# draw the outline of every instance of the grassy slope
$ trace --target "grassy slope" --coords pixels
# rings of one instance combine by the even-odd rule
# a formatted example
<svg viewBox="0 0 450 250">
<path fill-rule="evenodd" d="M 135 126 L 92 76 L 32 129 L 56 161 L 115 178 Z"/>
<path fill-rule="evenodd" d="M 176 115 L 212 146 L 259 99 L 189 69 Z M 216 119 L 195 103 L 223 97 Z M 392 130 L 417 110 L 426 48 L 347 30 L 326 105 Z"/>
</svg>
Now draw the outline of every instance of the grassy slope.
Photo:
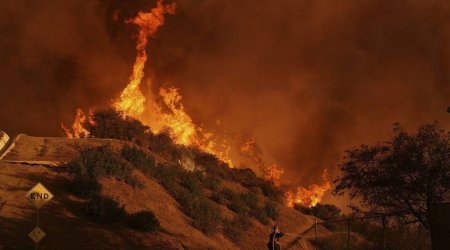
<svg viewBox="0 0 450 250">
<path fill-rule="evenodd" d="M 41 246 L 51 248 L 60 248 L 62 243 L 65 248 L 73 247 L 74 249 L 102 247 L 119 247 L 153 249 L 264 249 L 271 226 L 265 226 L 252 219 L 252 229 L 244 233 L 242 242 L 239 247 L 220 234 L 208 237 L 191 225 L 191 219 L 184 214 L 177 203 L 164 188 L 155 181 L 136 172 L 137 177 L 146 184 L 144 189 L 135 189 L 122 182 L 110 179 L 102 180 L 103 193 L 113 198 L 125 206 L 125 210 L 130 213 L 146 209 L 152 210 L 161 222 L 161 230 L 157 233 L 143 233 L 130 230 L 120 224 L 114 225 L 99 225 L 91 222 L 79 213 L 85 202 L 70 194 L 69 188 L 70 178 L 64 168 L 12 163 L 6 161 L 50 161 L 67 162 L 77 157 L 77 148 L 98 146 L 108 143 L 115 147 L 120 147 L 124 143 L 116 140 L 92 139 L 76 139 L 31 137 L 23 135 L 19 138 L 14 149 L 0 163 L 0 204 L 6 200 L 5 206 L 0 211 L 0 245 L 17 245 L 32 246 L 32 242 L 26 234 L 34 228 L 36 214 L 34 209 L 24 197 L 25 193 L 38 181 L 42 182 L 56 197 L 42 209 L 40 226 L 48 235 L 41 241 Z M 273 223 L 279 224 L 284 231 L 296 234 L 300 234 L 312 225 L 314 221 L 314 217 L 302 214 L 291 208 L 281 207 L 279 219 Z M 283 241 L 284 245 L 290 249 L 312 249 L 308 240 L 287 236 Z M 247 191 L 238 183 L 227 182 L 223 184 L 236 190 Z M 225 207 L 221 207 L 224 217 L 232 218 L 234 213 Z M 329 234 L 326 229 L 320 227 L 321 234 Z M 156 160 L 164 160 L 156 156 Z M 306 235 L 312 235 L 311 231 Z"/>
</svg>

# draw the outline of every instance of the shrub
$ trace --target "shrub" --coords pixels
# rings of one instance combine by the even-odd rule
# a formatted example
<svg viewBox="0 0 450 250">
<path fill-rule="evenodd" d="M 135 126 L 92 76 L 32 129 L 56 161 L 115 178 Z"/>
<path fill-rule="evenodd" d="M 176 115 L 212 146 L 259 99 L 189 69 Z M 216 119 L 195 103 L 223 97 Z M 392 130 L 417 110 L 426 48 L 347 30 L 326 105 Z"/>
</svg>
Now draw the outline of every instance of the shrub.
<svg viewBox="0 0 450 250">
<path fill-rule="evenodd" d="M 211 199 L 217 203 L 221 205 L 225 205 L 227 200 L 225 196 L 222 192 L 216 192 L 212 194 Z"/>
<path fill-rule="evenodd" d="M 112 223 L 121 221 L 124 218 L 125 214 L 123 207 L 119 207 L 118 203 L 110 198 L 97 195 L 93 197 L 88 203 L 84 209 L 87 216 L 91 217 L 93 220 L 99 223 Z"/>
<path fill-rule="evenodd" d="M 183 174 L 183 170 L 180 166 L 171 164 L 160 164 L 156 167 L 155 168 L 154 176 L 166 189 L 167 187 L 173 185 L 177 179 L 179 177 Z"/>
<path fill-rule="evenodd" d="M 219 177 L 211 175 L 210 175 L 203 177 L 203 185 L 207 188 L 213 191 L 218 191 L 220 187 L 220 184 L 221 180 Z"/>
<path fill-rule="evenodd" d="M 193 171 L 195 172 L 185 172 L 181 180 L 182 185 L 186 188 L 192 193 L 197 195 L 201 195 L 203 194 L 202 185 L 201 180 L 202 182 L 202 172 L 198 171 Z"/>
<path fill-rule="evenodd" d="M 226 199 L 231 201 L 233 197 L 235 197 L 237 194 L 235 192 L 228 188 L 224 188 L 220 191 Z"/>
<path fill-rule="evenodd" d="M 279 211 L 277 203 L 271 201 L 267 201 L 264 208 L 268 217 L 272 218 L 273 220 L 277 219 L 279 215 Z"/>
<path fill-rule="evenodd" d="M 86 126 L 89 131 L 91 136 L 99 138 L 108 138 L 124 140 L 130 141 L 144 147 L 148 147 L 148 141 L 151 134 L 149 127 L 142 124 L 140 121 L 130 117 L 124 117 L 123 114 L 111 108 L 107 109 L 97 110 L 92 116 L 93 123 L 87 123 Z"/>
<path fill-rule="evenodd" d="M 272 184 L 268 182 L 263 182 L 261 186 L 260 186 L 262 190 L 264 195 L 272 201 L 281 202 L 284 200 L 284 192 L 280 189 Z"/>
<path fill-rule="evenodd" d="M 266 211 L 265 207 L 257 207 L 252 210 L 252 215 L 260 222 L 264 225 L 268 225 L 269 223 L 269 218 Z"/>
<path fill-rule="evenodd" d="M 149 146 L 150 150 L 160 153 L 160 154 L 165 156 L 174 161 L 180 159 L 180 155 L 181 153 L 179 148 L 173 141 L 168 131 L 164 131 L 162 132 L 157 134 L 150 137 Z"/>
<path fill-rule="evenodd" d="M 244 201 L 246 205 L 247 206 L 252 209 L 257 208 L 259 203 L 259 196 L 252 192 L 248 192 L 248 193 L 241 194 L 241 197 Z"/>
<path fill-rule="evenodd" d="M 160 223 L 159 225 L 159 221 L 152 212 L 148 211 L 142 211 L 130 215 L 128 219 L 128 224 L 134 229 L 146 232 L 153 232 L 159 229 Z"/>
<path fill-rule="evenodd" d="M 230 169 L 228 165 L 221 161 L 215 156 L 211 154 L 204 152 L 200 151 L 197 149 L 192 149 L 192 153 L 193 152 L 195 156 L 194 157 L 195 164 L 204 168 L 206 172 L 213 176 L 215 176 L 223 178 L 228 178 L 229 173 Z"/>
<path fill-rule="evenodd" d="M 155 161 L 152 157 L 148 156 L 145 152 L 136 147 L 132 147 L 128 145 L 125 145 L 122 150 L 121 155 L 122 157 L 128 161 L 134 166 L 145 174 L 153 174 L 156 166 Z"/>
<path fill-rule="evenodd" d="M 237 215 L 233 220 L 229 221 L 224 221 L 223 234 L 228 238 L 234 242 L 236 243 L 240 243 L 242 239 L 242 233 L 248 230 L 251 226 L 251 222 L 247 216 L 241 215 Z"/>
<path fill-rule="evenodd" d="M 131 176 L 132 170 L 130 165 L 125 161 L 121 159 L 117 153 L 115 153 L 109 145 L 94 148 L 82 149 L 80 153 L 80 157 L 73 161 L 68 164 L 69 173 L 75 174 L 76 176 L 81 177 L 83 176 L 88 178 L 92 178 L 96 179 L 104 177 L 113 177 L 117 178 L 121 180 L 126 180 L 132 178 Z"/>
<path fill-rule="evenodd" d="M 219 226 L 221 222 L 221 217 L 220 210 L 216 204 L 205 198 L 200 198 L 202 199 L 194 200 L 193 209 L 189 215 L 195 220 L 194 225 L 206 234 L 210 235 L 216 233 Z"/>
<path fill-rule="evenodd" d="M 89 197 L 100 193 L 101 188 L 100 184 L 96 178 L 79 176 L 75 176 L 75 177 L 71 185 L 71 188 L 72 192 L 78 195 L 85 197 Z"/>
<path fill-rule="evenodd" d="M 245 201 L 242 197 L 241 195 L 237 195 L 233 196 L 228 207 L 233 211 L 239 214 L 243 214 L 247 212 L 248 210 L 248 208 Z"/>
</svg>

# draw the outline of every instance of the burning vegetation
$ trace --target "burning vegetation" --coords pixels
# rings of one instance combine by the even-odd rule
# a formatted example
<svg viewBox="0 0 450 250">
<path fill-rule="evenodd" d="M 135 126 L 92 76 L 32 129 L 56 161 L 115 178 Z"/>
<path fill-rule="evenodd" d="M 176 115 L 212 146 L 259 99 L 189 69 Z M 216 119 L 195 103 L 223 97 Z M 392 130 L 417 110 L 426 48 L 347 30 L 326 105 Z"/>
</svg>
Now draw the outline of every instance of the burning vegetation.
<svg viewBox="0 0 450 250">
<path fill-rule="evenodd" d="M 176 10 L 176 3 L 164 4 L 159 0 L 156 6 L 148 12 L 140 12 L 133 18 L 124 22 L 138 26 L 136 37 L 137 43 L 136 48 L 137 54 L 129 82 L 117 99 L 112 101 L 111 108 L 115 111 L 105 111 L 120 114 L 123 119 L 142 122 L 151 134 L 159 138 L 158 140 L 171 140 L 174 144 L 194 148 L 215 156 L 230 168 L 237 167 L 230 155 L 231 147 L 224 136 L 209 132 L 200 126 L 196 125 L 183 106 L 182 97 L 177 88 L 160 88 L 158 94 L 148 93 L 142 93 L 141 84 L 145 76 L 144 70 L 148 57 L 146 50 L 150 39 L 164 23 L 166 15 L 173 15 Z M 236 149 L 240 156 L 250 160 L 263 174 L 265 179 L 277 187 L 282 186 L 281 180 L 284 170 L 275 163 L 267 164 L 264 160 L 254 138 L 250 136 Z M 330 190 L 331 186 L 326 169 L 322 176 L 323 184 L 313 184 L 308 187 L 297 187 L 295 191 L 287 191 L 285 195 L 288 207 L 297 204 L 307 207 L 312 207 L 319 203 L 326 191 Z M 111 123 L 101 119 L 101 111 L 95 118 L 93 113 L 86 115 L 82 109 L 77 109 L 75 120 L 69 129 L 62 124 L 61 125 L 68 138 L 107 137 L 103 134 L 93 131 L 96 127 L 96 122 L 102 122 L 104 126 Z M 140 136 L 125 135 L 117 139 L 142 140 Z M 179 159 L 180 162 L 194 162 L 186 158 Z M 156 98 L 161 99 L 162 103 L 156 101 Z"/>
</svg>

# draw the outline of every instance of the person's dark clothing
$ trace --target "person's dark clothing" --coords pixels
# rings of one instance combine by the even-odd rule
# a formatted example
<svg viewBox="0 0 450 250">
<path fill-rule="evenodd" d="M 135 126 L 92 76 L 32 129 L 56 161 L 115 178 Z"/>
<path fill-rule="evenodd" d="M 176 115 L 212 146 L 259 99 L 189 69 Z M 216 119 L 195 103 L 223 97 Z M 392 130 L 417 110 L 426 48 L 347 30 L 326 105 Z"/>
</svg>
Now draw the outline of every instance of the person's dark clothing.
<svg viewBox="0 0 450 250">
<path fill-rule="evenodd" d="M 278 233 L 272 232 L 269 237 L 268 248 L 270 250 L 281 250 L 281 247 L 279 243 L 279 238 L 280 238 L 285 234 L 283 233 Z"/>
</svg>

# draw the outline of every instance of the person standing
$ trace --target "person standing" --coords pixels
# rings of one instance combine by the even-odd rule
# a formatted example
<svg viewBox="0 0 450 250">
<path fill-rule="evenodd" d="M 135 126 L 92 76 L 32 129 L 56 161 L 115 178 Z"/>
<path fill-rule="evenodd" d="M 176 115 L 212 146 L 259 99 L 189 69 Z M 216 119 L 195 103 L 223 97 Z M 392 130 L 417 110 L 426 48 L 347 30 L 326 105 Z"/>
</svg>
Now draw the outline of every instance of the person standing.
<svg viewBox="0 0 450 250">
<path fill-rule="evenodd" d="M 276 224 L 273 228 L 273 232 L 271 233 L 269 237 L 268 248 L 270 250 L 281 250 L 281 246 L 279 242 L 279 238 L 283 237 L 284 233 L 279 231 L 279 228 Z"/>
</svg>

